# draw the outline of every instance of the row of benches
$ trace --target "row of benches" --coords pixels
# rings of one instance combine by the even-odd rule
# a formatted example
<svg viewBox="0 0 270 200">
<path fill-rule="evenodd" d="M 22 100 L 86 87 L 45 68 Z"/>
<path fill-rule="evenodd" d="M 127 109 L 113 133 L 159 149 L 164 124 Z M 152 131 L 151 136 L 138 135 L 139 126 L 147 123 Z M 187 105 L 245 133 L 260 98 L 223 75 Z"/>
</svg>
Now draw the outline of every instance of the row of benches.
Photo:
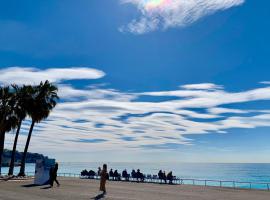
<svg viewBox="0 0 270 200">
<path fill-rule="evenodd" d="M 145 182 L 162 183 L 170 182 L 170 180 L 166 179 L 160 179 L 157 175 L 153 175 L 149 174 L 146 175 L 145 174 L 143 178 L 139 178 L 131 177 L 129 173 L 127 177 L 118 176 L 120 177 L 109 177 L 109 180 L 114 181 L 129 181 L 136 182 L 140 181 Z M 85 179 L 100 179 L 100 176 L 93 175 L 93 176 L 86 175 L 82 176 L 81 174 L 80 178 Z M 174 175 L 173 178 L 171 181 L 171 183 L 172 183 L 178 180 Z"/>
</svg>

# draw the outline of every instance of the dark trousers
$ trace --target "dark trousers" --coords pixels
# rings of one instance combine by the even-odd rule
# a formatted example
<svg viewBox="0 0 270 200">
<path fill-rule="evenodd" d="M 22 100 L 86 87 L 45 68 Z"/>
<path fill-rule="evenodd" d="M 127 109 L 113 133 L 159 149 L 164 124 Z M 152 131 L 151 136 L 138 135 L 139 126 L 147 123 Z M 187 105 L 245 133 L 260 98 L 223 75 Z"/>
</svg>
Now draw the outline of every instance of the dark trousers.
<svg viewBox="0 0 270 200">
<path fill-rule="evenodd" d="M 50 178 L 50 185 L 53 186 L 54 182 L 56 182 L 58 186 L 59 185 L 60 185 L 57 179 L 57 176 L 54 176 Z"/>
</svg>

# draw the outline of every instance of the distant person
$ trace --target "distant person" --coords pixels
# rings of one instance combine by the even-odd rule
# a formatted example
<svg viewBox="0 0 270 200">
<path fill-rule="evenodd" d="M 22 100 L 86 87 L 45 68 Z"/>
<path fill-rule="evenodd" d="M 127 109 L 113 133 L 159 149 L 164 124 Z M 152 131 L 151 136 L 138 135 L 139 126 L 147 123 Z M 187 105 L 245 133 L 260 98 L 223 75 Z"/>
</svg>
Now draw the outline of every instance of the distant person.
<svg viewBox="0 0 270 200">
<path fill-rule="evenodd" d="M 107 165 L 105 164 L 104 163 L 103 168 L 100 174 L 100 191 L 104 192 L 102 193 L 105 194 L 106 192 L 106 187 L 105 187 L 108 174 L 107 171 Z"/>
<path fill-rule="evenodd" d="M 159 170 L 158 174 L 158 178 L 162 181 L 163 179 L 163 175 L 162 170 Z"/>
<path fill-rule="evenodd" d="M 126 181 L 128 181 L 128 174 L 126 168 L 124 171 L 123 169 L 122 176 Z"/>
<path fill-rule="evenodd" d="M 113 169 L 110 169 L 109 173 L 109 177 L 113 179 L 114 175 Z"/>
<path fill-rule="evenodd" d="M 163 175 L 163 179 L 166 184 L 167 182 L 166 172 L 164 170 Z"/>
<path fill-rule="evenodd" d="M 137 169 L 136 175 L 137 181 L 139 180 L 140 176 L 140 169 Z"/>
<path fill-rule="evenodd" d="M 161 184 L 164 180 L 165 183 L 167 183 L 167 180 L 165 171 L 162 172 L 162 170 L 159 170 L 158 175 L 159 180 L 160 178 Z"/>
<path fill-rule="evenodd" d="M 138 182 L 139 180 L 140 179 L 143 183 L 144 179 L 144 175 L 140 172 L 140 169 L 137 169 L 136 176 Z"/>
<path fill-rule="evenodd" d="M 173 184 L 173 178 L 172 171 L 170 171 L 167 175 L 167 179 L 169 182 L 169 184 Z"/>
<path fill-rule="evenodd" d="M 158 176 L 161 182 L 162 183 L 164 179 L 164 174 L 161 169 L 160 171 L 159 169 Z"/>
<path fill-rule="evenodd" d="M 101 172 L 101 168 L 99 166 L 98 169 L 97 175 L 100 176 Z"/>
<path fill-rule="evenodd" d="M 81 173 L 81 176 L 88 176 L 88 172 L 85 168 Z"/>
<path fill-rule="evenodd" d="M 132 180 L 133 179 L 137 178 L 136 177 L 136 173 L 134 169 L 133 169 L 131 173 Z"/>
<path fill-rule="evenodd" d="M 58 187 L 60 186 L 60 184 L 57 179 L 58 164 L 59 163 L 55 163 L 54 167 L 51 167 L 50 172 L 50 186 L 53 187 L 54 182 L 56 182 Z"/>
<path fill-rule="evenodd" d="M 96 172 L 92 170 L 89 170 L 88 175 L 90 179 L 92 179 L 96 176 Z"/>
<path fill-rule="evenodd" d="M 114 173 L 113 177 L 115 178 L 113 179 L 119 181 L 120 180 L 120 176 L 117 169 L 116 171 L 115 169 Z"/>
</svg>

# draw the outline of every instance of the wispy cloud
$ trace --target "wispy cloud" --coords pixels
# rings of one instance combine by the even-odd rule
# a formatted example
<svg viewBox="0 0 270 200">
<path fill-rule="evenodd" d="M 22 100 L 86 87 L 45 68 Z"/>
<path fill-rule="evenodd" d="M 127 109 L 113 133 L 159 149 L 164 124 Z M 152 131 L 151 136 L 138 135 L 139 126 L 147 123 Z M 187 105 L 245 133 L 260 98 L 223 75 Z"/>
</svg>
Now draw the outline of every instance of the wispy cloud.
<svg viewBox="0 0 270 200">
<path fill-rule="evenodd" d="M 266 101 L 270 101 L 270 86 L 266 85 L 262 87 L 239 92 L 232 92 L 226 91 L 224 87 L 213 83 L 208 83 L 184 85 L 175 90 L 169 91 L 142 92 L 138 93 L 134 92 L 125 92 L 110 88 L 86 87 L 79 89 L 75 88 L 71 85 L 64 85 L 62 81 L 87 78 L 85 72 L 89 73 L 89 79 L 104 75 L 99 70 L 95 71 L 94 75 L 90 73 L 94 70 L 83 69 L 84 74 L 77 72 L 77 75 L 55 75 L 55 70 L 29 70 L 29 68 L 8 68 L 1 72 L 8 74 L 14 69 L 25 74 L 31 73 L 31 76 L 40 78 L 40 74 L 44 73 L 53 80 L 59 84 L 59 94 L 62 100 L 57 106 L 48 119 L 35 127 L 34 134 L 31 147 L 33 151 L 39 151 L 42 149 L 46 152 L 87 152 L 91 150 L 98 151 L 132 149 L 144 151 L 148 149 L 173 148 L 183 145 L 190 145 L 194 143 L 189 137 L 189 135 L 200 134 L 213 134 L 226 133 L 228 129 L 237 128 L 247 128 L 249 129 L 258 127 L 269 126 L 270 114 L 270 110 L 249 109 L 246 103 L 245 109 L 238 108 L 239 104 L 262 100 Z M 142 95 L 144 98 L 151 97 L 150 99 L 161 96 L 170 97 L 175 97 L 169 100 L 145 101 L 141 100 Z M 26 121 L 21 128 L 25 134 L 29 127 L 29 121 Z M 7 138 L 8 144 L 11 144 L 13 135 L 8 134 Z M 14 82 L 10 75 L 8 79 L 4 79 L 4 83 Z M 20 141 L 25 141 L 27 135 L 22 133 Z M 23 79 L 19 82 L 23 83 L 30 81 L 27 79 Z M 233 107 L 227 108 L 227 104 L 234 105 Z M 1 75 L 1 80 L 6 77 Z"/>
<path fill-rule="evenodd" d="M 141 34 L 145 33 L 159 29 L 166 29 L 172 27 L 182 27 L 190 24 L 205 16 L 212 14 L 218 11 L 227 9 L 236 6 L 238 6 L 244 3 L 244 0 L 121 0 L 122 3 L 126 4 L 126 3 L 135 5 L 141 13 L 141 17 L 138 19 L 134 19 L 127 25 L 120 28 L 120 31 L 126 31 L 131 32 L 137 34 Z"/>
<path fill-rule="evenodd" d="M 212 83 L 205 83 L 201 84 L 193 84 L 185 85 L 181 86 L 181 88 L 188 89 L 193 90 L 191 89 L 197 90 L 204 89 L 208 90 L 207 89 L 209 90 L 214 89 L 222 89 L 222 86 L 217 85 Z"/>
<path fill-rule="evenodd" d="M 42 80 L 48 80 L 52 82 L 59 82 L 67 80 L 71 80 L 92 79 L 97 79 L 102 77 L 106 74 L 105 73 L 99 70 L 91 68 L 74 67 L 56 68 L 45 69 L 45 70 L 40 69 L 36 68 L 14 67 L 8 67 L 10 68 L 6 68 L 0 69 L 0 84 L 7 84 L 11 83 L 24 84 L 36 84 L 40 82 Z"/>
<path fill-rule="evenodd" d="M 261 81 L 263 82 L 259 82 L 262 84 L 270 84 L 270 81 Z"/>
</svg>

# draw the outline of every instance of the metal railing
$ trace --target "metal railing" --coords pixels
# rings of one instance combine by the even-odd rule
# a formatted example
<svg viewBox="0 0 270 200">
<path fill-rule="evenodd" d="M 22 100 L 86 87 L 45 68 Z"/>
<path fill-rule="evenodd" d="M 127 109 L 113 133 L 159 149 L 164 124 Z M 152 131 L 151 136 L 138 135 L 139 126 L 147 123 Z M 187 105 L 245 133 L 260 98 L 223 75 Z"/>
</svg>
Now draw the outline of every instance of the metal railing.
<svg viewBox="0 0 270 200">
<path fill-rule="evenodd" d="M 79 178 L 82 176 L 80 174 L 70 173 L 58 173 L 56 174 L 60 177 L 75 177 Z"/>
<path fill-rule="evenodd" d="M 250 189 L 265 190 L 270 191 L 270 183 L 254 182 L 233 181 L 223 180 L 211 180 L 197 179 L 179 178 L 175 177 L 172 182 L 173 184 L 178 185 L 187 185 L 202 186 L 221 187 L 225 188 L 242 189 Z M 154 183 L 165 184 L 165 181 L 155 177 L 156 178 L 151 178 L 145 177 L 147 178 L 144 178 L 143 182 L 148 183 Z M 97 176 L 90 176 L 92 177 L 87 176 L 81 177 L 83 176 L 78 176 L 81 178 L 99 179 L 99 177 Z M 134 178 L 129 178 L 128 182 L 141 182 L 135 178 Z M 125 181 L 126 179 L 122 177 L 121 176 L 120 181 Z"/>
<path fill-rule="evenodd" d="M 243 189 L 247 189 L 252 190 L 250 189 L 265 190 L 270 191 L 270 183 L 254 182 L 233 181 L 223 180 L 210 180 L 198 179 L 182 178 L 174 177 L 172 183 L 176 185 L 186 185 L 203 186 L 207 186 L 224 188 Z M 152 183 L 165 184 L 164 180 L 159 179 L 158 177 L 154 176 L 149 177 L 149 175 L 147 175 L 142 182 L 139 178 L 139 180 L 135 178 L 129 178 L 128 181 L 131 182 L 137 182 Z M 72 173 L 58 173 L 59 178 L 60 177 L 70 177 L 74 178 L 91 179 L 95 179 L 97 180 L 101 178 L 98 176 L 81 176 L 80 174 Z M 33 172 L 26 172 L 26 176 L 33 177 L 35 173 Z M 127 181 L 125 178 L 121 177 L 119 181 Z M 3 177 L 4 176 L 8 174 L 2 173 Z M 109 180 L 113 181 L 113 178 Z"/>
<path fill-rule="evenodd" d="M 25 172 L 26 177 L 34 177 L 35 176 L 35 172 Z M 8 173 L 1 173 L 1 176 L 8 176 Z"/>
<path fill-rule="evenodd" d="M 204 186 L 223 187 L 227 188 L 242 189 L 253 189 L 266 190 L 270 191 L 270 183 L 254 182 L 233 181 L 223 180 L 211 180 L 193 179 L 188 179 L 178 178 L 174 180 L 175 185 L 176 184 L 191 185 Z"/>
</svg>

